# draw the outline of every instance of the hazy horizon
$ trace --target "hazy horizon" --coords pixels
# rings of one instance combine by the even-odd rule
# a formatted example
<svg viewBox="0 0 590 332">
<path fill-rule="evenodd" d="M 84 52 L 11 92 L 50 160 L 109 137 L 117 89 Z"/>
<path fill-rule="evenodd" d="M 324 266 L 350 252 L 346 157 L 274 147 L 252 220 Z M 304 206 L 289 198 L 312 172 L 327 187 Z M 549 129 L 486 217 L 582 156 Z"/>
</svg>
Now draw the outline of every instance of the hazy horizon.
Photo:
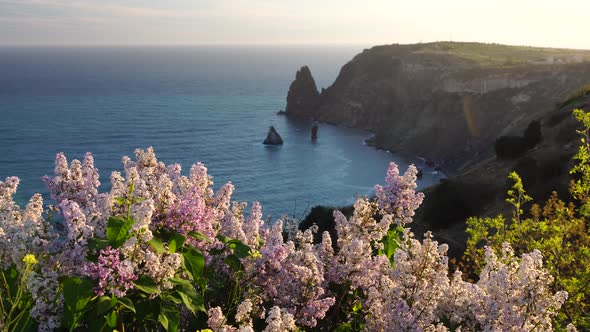
<svg viewBox="0 0 590 332">
<path fill-rule="evenodd" d="M 590 49 L 590 40 L 578 40 L 586 14 L 590 9 L 590 3 L 581 0 L 547 1 L 520 0 L 516 1 L 502 0 L 483 2 L 460 0 L 439 1 L 433 0 L 420 0 L 409 2 L 390 0 L 375 0 L 370 3 L 348 0 L 326 0 L 319 2 L 308 0 L 285 0 L 281 1 L 261 0 L 172 0 L 164 2 L 153 0 L 106 0 L 102 1 L 84 0 L 0 0 L 0 45 L 7 46 L 211 46 L 235 45 L 268 46 L 367 46 L 399 43 L 404 44 L 444 41 L 495 43 L 510 45 L 580 49 Z"/>
</svg>

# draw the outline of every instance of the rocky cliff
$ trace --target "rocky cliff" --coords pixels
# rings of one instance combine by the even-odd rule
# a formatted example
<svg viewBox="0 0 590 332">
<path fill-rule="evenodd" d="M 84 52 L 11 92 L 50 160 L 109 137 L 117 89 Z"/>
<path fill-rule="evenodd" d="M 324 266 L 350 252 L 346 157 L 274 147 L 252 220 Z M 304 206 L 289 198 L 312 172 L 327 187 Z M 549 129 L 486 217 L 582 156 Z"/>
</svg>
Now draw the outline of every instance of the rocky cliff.
<svg viewBox="0 0 590 332">
<path fill-rule="evenodd" d="M 306 65 L 296 72 L 296 77 L 290 86 L 287 98 L 286 114 L 294 114 L 303 117 L 313 118 L 315 110 L 319 104 L 320 96 L 310 70 Z"/>
<path fill-rule="evenodd" d="M 552 109 L 570 93 L 590 81 L 590 51 L 585 51 L 508 46 L 492 44 L 439 42 L 426 44 L 378 46 L 364 51 L 343 66 L 335 82 L 319 94 L 310 71 L 306 66 L 299 70 L 290 88 L 286 108 L 287 114 L 336 124 L 368 129 L 375 133 L 373 144 L 412 157 L 419 156 L 431 159 L 452 173 L 458 173 L 468 166 L 493 155 L 493 142 L 499 136 L 523 131 L 530 122 L 545 112 Z"/>
</svg>

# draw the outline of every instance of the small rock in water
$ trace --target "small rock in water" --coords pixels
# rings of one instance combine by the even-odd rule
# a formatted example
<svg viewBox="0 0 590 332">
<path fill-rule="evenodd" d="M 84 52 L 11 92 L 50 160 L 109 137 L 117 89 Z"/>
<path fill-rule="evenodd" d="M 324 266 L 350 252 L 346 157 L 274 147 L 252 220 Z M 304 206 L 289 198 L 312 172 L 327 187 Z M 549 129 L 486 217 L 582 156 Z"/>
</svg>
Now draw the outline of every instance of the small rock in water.
<svg viewBox="0 0 590 332">
<path fill-rule="evenodd" d="M 268 145 L 282 145 L 283 141 L 281 137 L 277 132 L 274 127 L 275 126 L 270 126 L 269 131 L 266 138 L 263 142 L 263 144 Z"/>
<path fill-rule="evenodd" d="M 311 131 L 311 138 L 312 140 L 316 140 L 317 138 L 318 127 L 317 125 L 313 125 Z"/>
</svg>

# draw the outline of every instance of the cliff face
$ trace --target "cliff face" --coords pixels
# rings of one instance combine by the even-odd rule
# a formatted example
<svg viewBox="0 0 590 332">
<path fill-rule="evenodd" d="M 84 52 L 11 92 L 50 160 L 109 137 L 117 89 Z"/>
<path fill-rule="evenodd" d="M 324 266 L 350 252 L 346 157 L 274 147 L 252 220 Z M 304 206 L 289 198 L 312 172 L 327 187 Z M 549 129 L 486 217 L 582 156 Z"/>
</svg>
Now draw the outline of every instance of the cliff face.
<svg viewBox="0 0 590 332">
<path fill-rule="evenodd" d="M 427 44 L 378 46 L 362 52 L 345 65 L 334 83 L 318 95 L 307 66 L 301 69 L 291 87 L 287 101 L 287 114 L 343 125 L 369 129 L 375 133 L 374 144 L 411 157 L 418 156 L 432 159 L 451 172 L 456 172 L 493 154 L 493 142 L 498 136 L 521 132 L 529 123 L 564 99 L 570 93 L 590 81 L 590 52 L 467 43 L 433 43 Z"/>
</svg>

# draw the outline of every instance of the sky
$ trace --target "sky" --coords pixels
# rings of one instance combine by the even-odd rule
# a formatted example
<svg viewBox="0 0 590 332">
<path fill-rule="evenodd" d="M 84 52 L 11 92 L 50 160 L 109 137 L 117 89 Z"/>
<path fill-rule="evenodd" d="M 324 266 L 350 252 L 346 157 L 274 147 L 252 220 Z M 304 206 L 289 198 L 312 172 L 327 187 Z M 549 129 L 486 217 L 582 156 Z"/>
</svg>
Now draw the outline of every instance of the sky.
<svg viewBox="0 0 590 332">
<path fill-rule="evenodd" d="M 0 0 L 0 45 L 182 45 L 205 44 L 308 44 L 319 45 L 330 44 L 369 45 L 439 41 L 472 41 L 522 45 L 590 49 L 590 39 L 586 35 L 588 14 L 590 10 L 590 0 L 385 0 L 130 0 Z"/>
</svg>

